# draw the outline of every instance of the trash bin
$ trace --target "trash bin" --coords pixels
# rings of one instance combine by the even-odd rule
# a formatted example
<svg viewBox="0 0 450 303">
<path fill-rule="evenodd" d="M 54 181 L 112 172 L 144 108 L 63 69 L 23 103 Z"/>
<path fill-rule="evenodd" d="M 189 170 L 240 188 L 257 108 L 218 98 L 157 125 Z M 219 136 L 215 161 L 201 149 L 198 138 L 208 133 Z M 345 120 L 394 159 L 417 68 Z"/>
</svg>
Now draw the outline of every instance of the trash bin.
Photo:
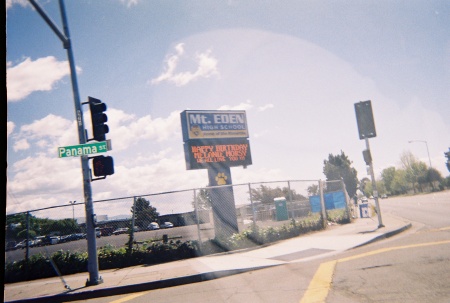
<svg viewBox="0 0 450 303">
<path fill-rule="evenodd" d="M 274 198 L 274 200 L 276 211 L 276 220 L 279 221 L 288 220 L 288 213 L 286 200 L 284 197 L 280 197 L 278 198 Z"/>
<path fill-rule="evenodd" d="M 360 213 L 360 218 L 370 218 L 370 216 L 368 204 L 361 204 L 359 205 Z"/>
</svg>

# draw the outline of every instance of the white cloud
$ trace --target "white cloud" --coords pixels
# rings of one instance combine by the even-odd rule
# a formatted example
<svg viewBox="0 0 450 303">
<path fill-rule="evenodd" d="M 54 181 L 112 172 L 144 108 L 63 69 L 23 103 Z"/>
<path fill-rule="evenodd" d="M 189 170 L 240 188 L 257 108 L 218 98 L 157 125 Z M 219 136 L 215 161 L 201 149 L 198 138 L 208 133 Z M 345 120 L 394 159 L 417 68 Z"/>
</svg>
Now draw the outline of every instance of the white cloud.
<svg viewBox="0 0 450 303">
<path fill-rule="evenodd" d="M 109 137 L 113 140 L 113 146 L 114 150 L 123 150 L 128 148 L 133 145 L 137 145 L 141 141 L 154 141 L 161 142 L 173 138 L 174 134 L 181 137 L 179 111 L 172 112 L 167 118 L 153 118 L 149 115 L 138 118 L 133 115 L 127 114 L 121 110 L 109 109 L 108 114 L 109 120 L 108 124 L 110 129 Z"/>
<path fill-rule="evenodd" d="M 211 50 L 206 50 L 205 52 L 197 54 L 196 55 L 194 60 L 196 64 L 196 69 L 193 73 L 189 71 L 185 72 L 180 72 L 176 73 L 176 70 L 179 66 L 180 60 L 185 53 L 183 43 L 180 43 L 175 46 L 176 53 L 168 57 L 165 62 L 165 71 L 158 77 L 151 80 L 151 84 L 158 84 L 165 81 L 175 84 L 177 86 L 183 86 L 200 78 L 208 78 L 215 75 L 219 75 L 217 67 L 218 61 L 217 59 L 211 56 Z"/>
<path fill-rule="evenodd" d="M 260 111 L 264 111 L 268 109 L 274 108 L 274 105 L 272 104 L 266 104 L 266 105 L 258 107 L 259 112 Z"/>
<path fill-rule="evenodd" d="M 253 108 L 253 105 L 252 105 L 250 100 L 246 100 L 248 101 L 241 103 L 237 105 L 232 106 L 228 105 L 224 105 L 218 108 L 218 110 L 249 110 Z"/>
<path fill-rule="evenodd" d="M 29 149 L 30 147 L 30 145 L 26 139 L 20 139 L 22 140 L 18 140 L 14 145 L 14 151 L 25 150 Z"/>
<path fill-rule="evenodd" d="M 20 6 L 25 7 L 28 3 L 28 1 L 26 0 L 6 0 L 6 8 L 7 10 L 13 6 L 15 4 L 22 5 Z"/>
<path fill-rule="evenodd" d="M 16 102 L 22 100 L 35 91 L 49 91 L 53 89 L 56 83 L 66 76 L 70 74 L 69 65 L 67 61 L 58 61 L 54 56 L 49 56 L 44 58 L 40 58 L 34 61 L 29 58 L 27 58 L 16 66 L 12 66 L 12 62 L 8 62 L 7 75 L 7 98 L 8 102 Z M 81 72 L 81 68 L 77 68 L 77 73 Z"/>
<path fill-rule="evenodd" d="M 12 133 L 13 132 L 15 127 L 15 123 L 11 121 L 7 121 L 7 138 L 9 138 L 9 137 Z"/>
<path fill-rule="evenodd" d="M 57 116 L 50 114 L 40 120 L 37 120 L 30 124 L 22 126 L 20 130 L 21 134 L 22 135 L 32 139 L 48 137 L 53 138 L 58 138 L 68 131 L 71 123 L 70 121 L 59 116 Z"/>
<path fill-rule="evenodd" d="M 82 182 L 79 160 L 74 158 L 62 159 L 55 157 L 47 157 L 44 155 L 40 154 L 34 157 L 28 157 L 13 164 L 12 170 L 15 174 L 13 179 L 8 179 L 8 189 L 17 196 L 25 196 L 34 193 L 38 190 L 40 196 L 51 196 L 66 191 L 81 187 L 81 180 Z"/>
<path fill-rule="evenodd" d="M 134 6 L 139 5 L 137 4 L 141 1 L 139 0 L 120 0 L 121 3 L 125 4 L 128 8 Z"/>
<path fill-rule="evenodd" d="M 20 129 L 18 133 L 10 137 L 14 140 L 13 147 L 15 151 L 31 149 L 32 147 L 37 148 L 41 152 L 45 151 L 51 155 L 56 155 L 57 147 L 62 146 L 78 144 L 77 130 L 75 121 L 71 121 L 55 115 L 50 114 L 45 117 L 30 124 L 23 125 Z"/>
</svg>

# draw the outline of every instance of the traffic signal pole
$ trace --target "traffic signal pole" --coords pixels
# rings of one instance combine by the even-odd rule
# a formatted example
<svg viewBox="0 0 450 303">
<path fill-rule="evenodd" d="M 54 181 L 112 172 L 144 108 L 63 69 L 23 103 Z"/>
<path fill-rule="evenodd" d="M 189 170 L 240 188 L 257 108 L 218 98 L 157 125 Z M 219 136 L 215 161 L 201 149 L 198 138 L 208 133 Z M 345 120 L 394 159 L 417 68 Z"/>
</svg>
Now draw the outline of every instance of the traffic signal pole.
<svg viewBox="0 0 450 303">
<path fill-rule="evenodd" d="M 88 156 L 81 156 L 81 162 L 85 203 L 87 240 L 88 250 L 88 264 L 89 278 L 86 283 L 86 286 L 97 285 L 103 282 L 102 278 L 99 276 L 98 261 L 95 226 L 95 217 L 92 198 L 91 180 L 90 175 L 89 160 Z M 74 99 L 75 113 L 77 123 L 79 143 L 84 145 L 87 141 L 84 124 L 83 113 L 79 95 L 74 58 L 71 46 L 68 24 L 63 0 L 59 0 L 60 9 L 64 33 L 62 33 L 51 19 L 46 14 L 35 0 L 28 0 L 60 39 L 63 42 L 63 46 L 67 51 L 70 68 L 72 87 Z"/>
</svg>

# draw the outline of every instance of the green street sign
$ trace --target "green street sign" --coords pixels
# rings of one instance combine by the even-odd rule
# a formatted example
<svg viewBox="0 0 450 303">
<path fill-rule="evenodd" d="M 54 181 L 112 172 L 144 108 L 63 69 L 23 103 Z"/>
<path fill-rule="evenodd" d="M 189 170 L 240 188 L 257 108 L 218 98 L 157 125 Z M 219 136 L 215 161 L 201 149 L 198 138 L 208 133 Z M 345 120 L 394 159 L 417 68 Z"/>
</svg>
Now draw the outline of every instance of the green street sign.
<svg viewBox="0 0 450 303">
<path fill-rule="evenodd" d="M 58 147 L 58 154 L 59 158 L 70 157 L 82 156 L 87 155 L 106 152 L 111 149 L 111 143 L 109 139 L 105 141 L 92 143 L 70 146 L 62 147 Z"/>
</svg>

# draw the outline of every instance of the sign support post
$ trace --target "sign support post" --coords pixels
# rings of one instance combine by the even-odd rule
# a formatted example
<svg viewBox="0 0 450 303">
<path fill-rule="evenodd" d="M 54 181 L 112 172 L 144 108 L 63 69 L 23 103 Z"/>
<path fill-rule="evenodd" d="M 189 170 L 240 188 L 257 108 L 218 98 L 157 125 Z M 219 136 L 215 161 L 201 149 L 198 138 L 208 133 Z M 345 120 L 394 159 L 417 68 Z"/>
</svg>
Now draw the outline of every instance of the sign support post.
<svg viewBox="0 0 450 303">
<path fill-rule="evenodd" d="M 370 151 L 369 138 L 376 137 L 376 132 L 372 108 L 370 99 L 367 101 L 363 101 L 354 104 L 357 122 L 358 127 L 359 137 L 361 140 L 364 139 L 366 144 L 366 150 L 362 153 L 367 166 L 369 166 L 372 183 L 373 192 L 379 224 L 378 228 L 384 227 L 382 221 L 381 212 L 378 199 L 378 192 L 374 172 L 372 159 Z"/>
<path fill-rule="evenodd" d="M 378 221 L 379 223 L 378 228 L 384 227 L 382 220 L 381 213 L 381 211 L 378 198 L 378 193 L 375 176 L 374 174 L 373 163 L 374 162 L 370 161 L 369 165 L 372 183 L 373 193 L 373 195 L 377 212 Z M 366 148 L 369 152 L 370 153 L 369 139 L 365 137 Z"/>
<path fill-rule="evenodd" d="M 217 166 L 211 166 L 208 170 L 209 186 L 211 186 L 210 191 L 214 225 L 216 237 L 221 238 L 228 238 L 234 234 L 239 232 L 233 191 L 230 167 L 223 165 L 219 165 Z"/>
</svg>

